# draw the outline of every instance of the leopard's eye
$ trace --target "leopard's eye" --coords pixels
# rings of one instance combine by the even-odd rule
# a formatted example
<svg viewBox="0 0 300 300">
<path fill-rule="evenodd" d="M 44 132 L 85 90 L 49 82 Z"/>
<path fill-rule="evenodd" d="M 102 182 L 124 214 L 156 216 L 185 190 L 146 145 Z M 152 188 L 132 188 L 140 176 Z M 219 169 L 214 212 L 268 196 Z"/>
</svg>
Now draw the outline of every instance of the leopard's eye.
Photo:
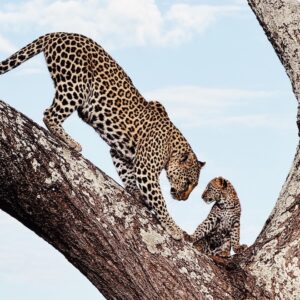
<svg viewBox="0 0 300 300">
<path fill-rule="evenodd" d="M 181 159 L 182 164 L 183 163 L 187 161 L 189 156 L 188 154 L 184 154 Z"/>
</svg>

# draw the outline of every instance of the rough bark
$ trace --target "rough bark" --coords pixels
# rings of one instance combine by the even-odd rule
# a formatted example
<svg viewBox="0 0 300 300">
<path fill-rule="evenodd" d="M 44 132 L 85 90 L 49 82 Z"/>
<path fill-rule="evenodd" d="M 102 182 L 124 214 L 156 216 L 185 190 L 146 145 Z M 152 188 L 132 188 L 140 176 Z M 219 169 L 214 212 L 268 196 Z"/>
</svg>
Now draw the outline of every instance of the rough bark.
<svg viewBox="0 0 300 300">
<path fill-rule="evenodd" d="M 260 294 L 264 293 L 255 287 L 255 281 L 250 278 L 243 287 L 239 283 L 246 279 L 246 275 L 239 267 L 232 264 L 229 271 L 217 265 L 209 258 L 196 251 L 189 242 L 177 242 L 169 237 L 143 203 L 127 194 L 119 185 L 76 152 L 71 151 L 59 142 L 53 139 L 49 133 L 4 103 L 0 101 L 0 208 L 7 212 L 54 246 L 76 267 L 109 299 L 241 299 L 241 295 L 250 295 L 255 291 Z M 236 279 L 231 275 L 236 272 Z"/>
<path fill-rule="evenodd" d="M 164 231 L 155 218 L 139 200 L 131 197 L 116 183 L 79 154 L 68 149 L 43 129 L 24 116 L 8 106 L 4 102 L 0 102 L 0 207 L 54 246 L 98 288 L 108 299 L 296 299 L 300 293 L 300 238 L 299 229 L 300 153 L 298 148 L 292 167 L 273 211 L 256 241 L 242 256 L 217 263 L 210 258 L 200 253 L 187 241 L 178 242 L 171 239 Z M 269 1 L 248 1 L 286 69 L 298 101 L 300 97 L 299 43 L 300 5 L 298 1 Z"/>
<path fill-rule="evenodd" d="M 246 272 L 255 276 L 258 285 L 270 293 L 273 299 L 299 299 L 300 291 L 300 227 L 299 223 L 300 211 L 299 207 L 300 201 L 300 150 L 298 145 L 294 160 L 290 171 L 285 183 L 282 188 L 277 202 L 261 233 L 252 248 L 252 252 L 247 254 L 244 259 L 242 265 Z M 294 93 L 298 102 L 297 124 L 300 130 L 300 29 L 300 2 L 295 0 L 266 0 L 262 1 L 254 0 L 248 0 L 249 4 L 273 46 L 291 81 Z"/>
</svg>

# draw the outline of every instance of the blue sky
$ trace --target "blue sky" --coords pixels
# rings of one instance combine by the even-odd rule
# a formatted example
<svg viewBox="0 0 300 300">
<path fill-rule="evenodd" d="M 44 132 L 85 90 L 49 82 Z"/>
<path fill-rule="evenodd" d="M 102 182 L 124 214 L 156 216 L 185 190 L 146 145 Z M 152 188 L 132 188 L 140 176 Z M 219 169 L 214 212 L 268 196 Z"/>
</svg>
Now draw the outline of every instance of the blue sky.
<svg viewBox="0 0 300 300">
<path fill-rule="evenodd" d="M 110 53 L 126 71 L 142 94 L 148 99 L 156 99 L 164 104 L 172 120 L 190 142 L 199 159 L 208 162 L 202 172 L 199 184 L 187 202 L 176 202 L 170 198 L 168 184 L 163 173 L 161 180 L 168 207 L 178 224 L 190 234 L 207 215 L 210 209 L 201 199 L 201 193 L 210 179 L 220 175 L 231 180 L 240 197 L 242 207 L 241 230 L 241 243 L 253 243 L 274 205 L 291 164 L 297 143 L 296 117 L 296 102 L 292 93 L 290 83 L 281 64 L 250 9 L 244 1 L 194 1 L 114 0 L 108 1 L 84 0 L 40 0 L 14 1 L 2 0 L 0 8 L 0 60 L 4 59 L 15 51 L 39 36 L 48 32 L 57 31 L 79 32 L 92 37 Z M 7 300 L 64 299 L 101 299 L 97 290 L 53 248 L 33 233 L 4 213 L 0 211 L 0 297 Z M 51 104 L 54 91 L 42 54 L 16 69 L 0 77 L 0 98 L 42 125 L 43 111 Z M 111 161 L 108 148 L 92 129 L 85 124 L 74 114 L 65 122 L 64 127 L 83 147 L 83 154 L 108 174 L 119 181 Z"/>
</svg>

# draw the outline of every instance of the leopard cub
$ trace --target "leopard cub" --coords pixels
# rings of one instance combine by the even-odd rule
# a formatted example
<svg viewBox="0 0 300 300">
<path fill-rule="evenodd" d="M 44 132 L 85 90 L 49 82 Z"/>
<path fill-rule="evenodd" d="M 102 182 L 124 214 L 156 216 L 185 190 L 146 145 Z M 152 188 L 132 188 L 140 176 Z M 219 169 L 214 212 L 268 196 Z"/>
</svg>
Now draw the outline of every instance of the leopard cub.
<svg viewBox="0 0 300 300">
<path fill-rule="evenodd" d="M 233 186 L 228 180 L 221 177 L 216 177 L 209 182 L 202 195 L 203 200 L 207 203 L 215 202 L 208 216 L 197 228 L 192 237 L 195 247 L 202 252 L 209 255 L 225 257 L 229 257 L 231 249 L 232 247 L 235 253 L 241 253 L 248 247 L 245 245 L 240 245 L 240 222 L 241 208 L 238 196 Z"/>
</svg>

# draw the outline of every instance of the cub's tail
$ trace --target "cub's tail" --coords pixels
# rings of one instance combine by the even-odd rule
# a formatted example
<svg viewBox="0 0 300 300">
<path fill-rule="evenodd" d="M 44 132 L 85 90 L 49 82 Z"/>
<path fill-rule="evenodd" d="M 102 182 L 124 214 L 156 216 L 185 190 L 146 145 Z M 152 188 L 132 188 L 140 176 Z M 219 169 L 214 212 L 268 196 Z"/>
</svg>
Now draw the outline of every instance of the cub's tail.
<svg viewBox="0 0 300 300">
<path fill-rule="evenodd" d="M 9 71 L 18 66 L 29 59 L 38 54 L 44 50 L 44 41 L 46 40 L 47 36 L 48 35 L 45 35 L 38 38 L 12 55 L 8 58 L 0 63 L 0 75 L 1 75 Z"/>
</svg>

